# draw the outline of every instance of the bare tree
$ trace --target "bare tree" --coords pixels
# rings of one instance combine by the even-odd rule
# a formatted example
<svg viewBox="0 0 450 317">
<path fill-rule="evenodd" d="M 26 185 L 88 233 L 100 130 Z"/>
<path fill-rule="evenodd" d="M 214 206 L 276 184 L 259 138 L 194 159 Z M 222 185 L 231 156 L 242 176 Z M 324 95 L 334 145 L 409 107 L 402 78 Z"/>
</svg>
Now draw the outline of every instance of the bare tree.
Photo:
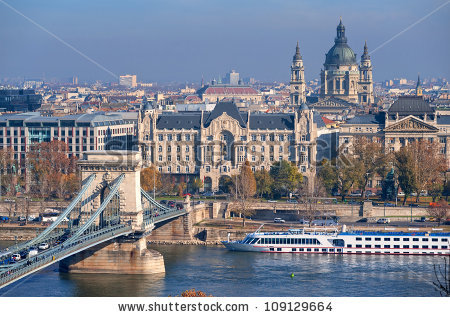
<svg viewBox="0 0 450 317">
<path fill-rule="evenodd" d="M 442 269 L 440 265 L 433 264 L 436 281 L 432 283 L 438 288 L 441 295 L 442 296 L 450 297 L 450 262 L 445 256 L 444 260 L 444 264 Z"/>
<path fill-rule="evenodd" d="M 247 160 L 241 168 L 240 174 L 233 177 L 234 184 L 233 185 L 233 190 L 235 197 L 234 212 L 242 213 L 243 217 L 243 227 L 245 227 L 245 218 L 253 215 L 254 210 L 250 208 L 253 201 L 254 196 L 256 192 L 256 183 L 255 178 L 248 161 Z"/>
<path fill-rule="evenodd" d="M 441 200 L 436 204 L 428 208 L 428 213 L 430 217 L 433 217 L 437 219 L 440 226 L 441 221 L 447 219 L 450 215 L 450 207 L 446 201 L 445 200 Z"/>
<path fill-rule="evenodd" d="M 298 204 L 299 214 L 301 214 L 303 219 L 308 221 L 310 227 L 313 220 L 318 216 L 322 216 L 322 214 L 318 207 L 319 205 L 319 197 L 326 197 L 326 190 L 320 178 L 316 178 L 312 187 L 303 186 L 299 189 L 299 193 L 301 193 L 302 203 Z"/>
</svg>

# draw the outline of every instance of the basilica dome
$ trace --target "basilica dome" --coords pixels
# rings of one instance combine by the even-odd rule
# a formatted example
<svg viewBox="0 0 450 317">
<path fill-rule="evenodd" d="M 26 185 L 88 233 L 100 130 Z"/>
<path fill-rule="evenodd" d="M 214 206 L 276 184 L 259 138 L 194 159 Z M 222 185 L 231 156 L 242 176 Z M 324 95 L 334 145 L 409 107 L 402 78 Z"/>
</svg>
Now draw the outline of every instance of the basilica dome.
<svg viewBox="0 0 450 317">
<path fill-rule="evenodd" d="M 337 36 L 335 39 L 335 45 L 330 49 L 326 55 L 325 66 L 330 65 L 351 65 L 356 64 L 356 55 L 351 48 L 347 45 L 347 39 L 345 36 L 345 28 L 341 20 L 337 28 Z"/>
</svg>

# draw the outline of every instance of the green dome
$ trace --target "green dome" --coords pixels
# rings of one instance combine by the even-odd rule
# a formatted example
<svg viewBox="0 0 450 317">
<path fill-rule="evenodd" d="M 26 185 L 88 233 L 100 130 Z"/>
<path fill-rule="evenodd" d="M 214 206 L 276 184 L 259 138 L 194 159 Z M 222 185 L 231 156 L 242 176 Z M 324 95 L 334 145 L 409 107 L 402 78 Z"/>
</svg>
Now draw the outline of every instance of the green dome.
<svg viewBox="0 0 450 317">
<path fill-rule="evenodd" d="M 345 28 L 341 21 L 337 28 L 337 36 L 335 39 L 335 45 L 330 49 L 326 55 L 325 65 L 351 65 L 356 64 L 356 55 L 353 51 L 347 44 L 347 39 L 345 36 Z"/>
</svg>

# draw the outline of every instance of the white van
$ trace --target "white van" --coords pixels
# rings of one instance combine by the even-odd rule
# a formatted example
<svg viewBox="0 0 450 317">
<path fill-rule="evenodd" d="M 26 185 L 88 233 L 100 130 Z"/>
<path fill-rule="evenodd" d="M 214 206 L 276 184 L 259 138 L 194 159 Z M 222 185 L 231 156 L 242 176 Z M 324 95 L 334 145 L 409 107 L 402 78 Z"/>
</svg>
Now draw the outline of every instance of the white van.
<svg viewBox="0 0 450 317">
<path fill-rule="evenodd" d="M 381 218 L 377 220 L 377 223 L 381 224 L 385 224 L 390 223 L 390 219 L 386 218 Z"/>
<path fill-rule="evenodd" d="M 28 254 L 28 258 L 29 258 L 38 254 L 38 250 L 33 248 L 34 249 L 30 249 Z"/>
</svg>

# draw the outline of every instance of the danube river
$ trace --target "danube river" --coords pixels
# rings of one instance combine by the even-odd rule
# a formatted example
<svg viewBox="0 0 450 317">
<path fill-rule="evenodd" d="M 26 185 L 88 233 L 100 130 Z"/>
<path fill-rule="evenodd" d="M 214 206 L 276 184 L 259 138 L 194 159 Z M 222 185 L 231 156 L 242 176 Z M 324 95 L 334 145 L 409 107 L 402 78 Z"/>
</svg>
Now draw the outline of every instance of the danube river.
<svg viewBox="0 0 450 317">
<path fill-rule="evenodd" d="M 149 275 L 75 274 L 59 273 L 57 265 L 51 266 L 12 285 L 0 290 L 0 296 L 124 296 L 178 296 L 185 290 L 195 288 L 213 296 L 300 297 L 321 296 L 325 297 L 354 296 L 440 296 L 432 283 L 434 279 L 433 264 L 443 264 L 443 257 L 419 256 L 335 255 L 242 253 L 226 251 L 222 246 L 201 246 L 157 245 L 150 247 L 164 254 L 166 274 Z M 7 242 L 0 240 L 0 248 L 5 247 Z"/>
</svg>

